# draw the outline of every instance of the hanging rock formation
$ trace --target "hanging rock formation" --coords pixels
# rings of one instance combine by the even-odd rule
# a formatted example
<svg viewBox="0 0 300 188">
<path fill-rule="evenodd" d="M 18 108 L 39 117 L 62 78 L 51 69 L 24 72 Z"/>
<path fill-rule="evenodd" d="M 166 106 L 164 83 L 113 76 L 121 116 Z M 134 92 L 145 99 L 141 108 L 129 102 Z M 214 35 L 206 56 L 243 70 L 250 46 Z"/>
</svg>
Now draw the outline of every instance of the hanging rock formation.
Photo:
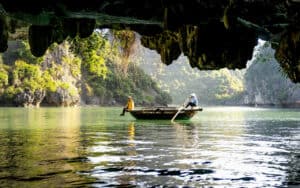
<svg viewBox="0 0 300 188">
<path fill-rule="evenodd" d="M 204 0 L 142 0 L 137 2 L 130 0 L 91 0 L 87 1 L 47 0 L 38 2 L 31 0 L 0 0 L 0 48 L 2 52 L 6 50 L 9 33 L 15 30 L 18 25 L 14 20 L 20 20 L 30 25 L 28 38 L 31 46 L 31 52 L 36 56 L 42 56 L 53 42 L 61 43 L 68 36 L 72 38 L 77 35 L 84 37 L 89 36 L 95 28 L 130 29 L 142 34 L 142 44 L 146 47 L 156 50 L 161 56 L 164 63 L 169 64 L 182 53 L 189 58 L 191 66 L 204 70 L 209 69 L 217 69 L 225 67 L 232 68 L 242 68 L 246 66 L 247 60 L 251 58 L 253 49 L 257 42 L 258 38 L 271 41 L 276 52 L 276 56 L 284 70 L 293 82 L 300 82 L 300 7 L 300 0 Z"/>
</svg>

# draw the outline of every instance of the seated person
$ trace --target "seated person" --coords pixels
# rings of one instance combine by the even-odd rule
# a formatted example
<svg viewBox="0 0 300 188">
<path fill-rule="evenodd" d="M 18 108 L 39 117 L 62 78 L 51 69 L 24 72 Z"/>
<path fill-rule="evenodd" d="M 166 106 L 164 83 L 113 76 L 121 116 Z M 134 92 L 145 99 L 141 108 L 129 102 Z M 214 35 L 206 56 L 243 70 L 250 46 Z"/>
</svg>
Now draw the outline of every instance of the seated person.
<svg viewBox="0 0 300 188">
<path fill-rule="evenodd" d="M 186 104 L 185 108 L 188 108 L 190 105 L 192 108 L 198 106 L 198 100 L 195 93 L 192 93 L 189 98 L 187 105 Z"/>
<path fill-rule="evenodd" d="M 126 105 L 123 109 L 123 112 L 119 115 L 124 116 L 126 111 L 129 111 L 134 109 L 134 102 L 131 96 L 128 96 L 127 104 Z"/>
</svg>

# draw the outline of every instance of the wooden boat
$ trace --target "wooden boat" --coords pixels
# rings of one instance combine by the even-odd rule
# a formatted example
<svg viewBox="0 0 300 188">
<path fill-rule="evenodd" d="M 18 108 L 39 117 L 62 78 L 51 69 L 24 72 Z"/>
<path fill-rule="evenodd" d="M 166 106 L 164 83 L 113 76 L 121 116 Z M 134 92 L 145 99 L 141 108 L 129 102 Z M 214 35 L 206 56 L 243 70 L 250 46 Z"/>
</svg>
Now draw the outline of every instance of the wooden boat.
<svg viewBox="0 0 300 188">
<path fill-rule="evenodd" d="M 151 108 L 147 108 L 137 109 L 129 111 L 131 115 L 137 119 L 146 119 L 159 120 L 166 119 L 171 120 L 178 111 L 180 109 L 177 107 L 149 107 Z M 179 113 L 176 117 L 176 120 L 186 120 L 192 118 L 198 111 L 202 111 L 202 108 L 198 107 L 193 107 L 195 108 L 181 109 Z"/>
</svg>

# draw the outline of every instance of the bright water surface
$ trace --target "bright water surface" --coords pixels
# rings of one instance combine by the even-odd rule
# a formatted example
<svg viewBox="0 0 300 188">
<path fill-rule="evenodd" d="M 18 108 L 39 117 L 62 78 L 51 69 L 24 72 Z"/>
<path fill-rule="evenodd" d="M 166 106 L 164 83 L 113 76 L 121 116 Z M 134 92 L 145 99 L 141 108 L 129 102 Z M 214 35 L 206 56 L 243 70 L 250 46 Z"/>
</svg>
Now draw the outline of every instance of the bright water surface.
<svg viewBox="0 0 300 188">
<path fill-rule="evenodd" d="M 206 108 L 189 121 L 180 121 L 172 124 L 168 121 L 136 121 L 128 114 L 124 117 L 119 116 L 121 108 L 84 107 L 86 108 L 46 108 L 34 109 L 12 108 L 0 108 L 0 187 L 164 187 L 260 187 L 300 187 L 300 109 L 273 109 L 228 107 Z"/>
</svg>

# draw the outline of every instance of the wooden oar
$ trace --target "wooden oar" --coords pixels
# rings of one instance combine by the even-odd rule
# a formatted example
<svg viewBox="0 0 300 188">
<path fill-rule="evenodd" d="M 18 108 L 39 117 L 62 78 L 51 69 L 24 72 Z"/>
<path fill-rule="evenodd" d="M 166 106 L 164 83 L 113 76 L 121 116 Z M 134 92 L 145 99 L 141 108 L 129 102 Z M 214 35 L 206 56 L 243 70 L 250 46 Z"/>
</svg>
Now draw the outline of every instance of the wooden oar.
<svg viewBox="0 0 300 188">
<path fill-rule="evenodd" d="M 185 108 L 183 107 L 179 107 L 178 111 L 177 112 L 173 117 L 171 120 L 171 122 L 175 122 L 174 121 L 177 116 L 181 111 L 181 110 Z"/>
<path fill-rule="evenodd" d="M 180 106 L 177 112 L 173 117 L 171 120 L 171 122 L 175 122 L 174 121 L 177 116 L 181 111 L 181 110 L 185 108 L 187 101 L 188 103 L 189 98 L 187 98 L 182 105 L 183 106 Z"/>
</svg>

